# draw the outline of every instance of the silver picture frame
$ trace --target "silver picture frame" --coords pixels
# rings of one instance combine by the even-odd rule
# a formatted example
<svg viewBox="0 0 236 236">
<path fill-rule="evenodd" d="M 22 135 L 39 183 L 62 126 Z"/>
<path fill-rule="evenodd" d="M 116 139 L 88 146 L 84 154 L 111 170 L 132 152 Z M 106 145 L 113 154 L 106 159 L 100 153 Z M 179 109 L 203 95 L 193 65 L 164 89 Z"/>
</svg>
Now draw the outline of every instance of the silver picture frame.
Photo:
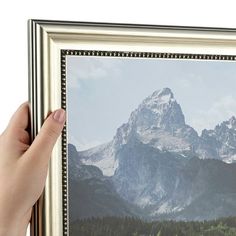
<svg viewBox="0 0 236 236">
<path fill-rule="evenodd" d="M 179 60 L 205 60 L 236 61 L 236 29 L 224 28 L 215 28 L 172 26 L 167 26 L 132 24 L 56 21 L 31 19 L 28 22 L 29 95 L 31 118 L 31 136 L 32 140 L 36 137 L 42 125 L 44 120 L 50 112 L 58 108 L 67 109 L 66 64 L 66 57 L 70 55 L 129 58 L 157 58 Z M 35 205 L 33 211 L 31 225 L 31 236 L 62 236 L 69 235 L 69 213 L 68 170 L 67 143 L 67 124 L 65 124 L 62 134 L 54 147 L 50 163 L 48 176 L 43 194 Z"/>
</svg>

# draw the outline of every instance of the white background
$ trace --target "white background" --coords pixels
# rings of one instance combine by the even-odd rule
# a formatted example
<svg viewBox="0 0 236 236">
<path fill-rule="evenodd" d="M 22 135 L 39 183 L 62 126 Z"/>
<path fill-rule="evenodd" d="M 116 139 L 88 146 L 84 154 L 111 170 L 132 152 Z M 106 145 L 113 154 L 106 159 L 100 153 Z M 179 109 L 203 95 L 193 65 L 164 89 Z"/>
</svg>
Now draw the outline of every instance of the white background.
<svg viewBox="0 0 236 236">
<path fill-rule="evenodd" d="M 73 0 L 63 0 L 40 0 L 42 1 L 24 0 L 18 1 L 4 1 L 1 3 L 0 26 L 1 31 L 0 42 L 0 66 L 1 70 L 0 77 L 0 106 L 1 110 L 0 115 L 0 133 L 2 132 L 12 114 L 20 104 L 28 99 L 28 77 L 27 44 L 27 19 L 31 18 L 38 19 L 63 20 L 106 22 L 130 23 L 168 25 L 198 26 L 217 27 L 229 27 L 236 28 L 236 17 L 234 0 L 226 0 L 222 1 L 216 0 L 180 0 L 176 1 L 166 0 L 148 0 L 144 1 L 138 0 L 93 0 Z"/>
</svg>

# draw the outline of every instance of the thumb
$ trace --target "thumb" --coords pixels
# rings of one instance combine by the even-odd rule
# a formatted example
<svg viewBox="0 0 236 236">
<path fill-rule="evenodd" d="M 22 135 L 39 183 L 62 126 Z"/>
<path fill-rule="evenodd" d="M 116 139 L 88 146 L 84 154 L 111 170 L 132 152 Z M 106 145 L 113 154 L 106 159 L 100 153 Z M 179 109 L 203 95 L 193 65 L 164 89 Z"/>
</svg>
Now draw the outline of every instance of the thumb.
<svg viewBox="0 0 236 236">
<path fill-rule="evenodd" d="M 61 109 L 58 109 L 49 115 L 49 117 L 45 120 L 43 125 L 39 133 L 25 154 L 28 157 L 32 159 L 37 162 L 41 162 L 46 163 L 49 161 L 53 148 L 57 140 L 60 135 L 64 125 L 66 117 L 65 110 Z"/>
</svg>

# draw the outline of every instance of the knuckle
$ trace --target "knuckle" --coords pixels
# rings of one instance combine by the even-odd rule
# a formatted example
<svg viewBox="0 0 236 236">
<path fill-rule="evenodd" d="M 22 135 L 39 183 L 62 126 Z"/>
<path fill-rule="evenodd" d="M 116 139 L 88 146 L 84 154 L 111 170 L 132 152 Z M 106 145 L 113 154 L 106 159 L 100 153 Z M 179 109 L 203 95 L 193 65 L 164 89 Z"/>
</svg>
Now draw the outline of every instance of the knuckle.
<svg viewBox="0 0 236 236">
<path fill-rule="evenodd" d="M 22 131 L 19 139 L 22 143 L 27 144 L 29 144 L 30 138 L 29 133 L 27 131 L 23 130 Z"/>
</svg>

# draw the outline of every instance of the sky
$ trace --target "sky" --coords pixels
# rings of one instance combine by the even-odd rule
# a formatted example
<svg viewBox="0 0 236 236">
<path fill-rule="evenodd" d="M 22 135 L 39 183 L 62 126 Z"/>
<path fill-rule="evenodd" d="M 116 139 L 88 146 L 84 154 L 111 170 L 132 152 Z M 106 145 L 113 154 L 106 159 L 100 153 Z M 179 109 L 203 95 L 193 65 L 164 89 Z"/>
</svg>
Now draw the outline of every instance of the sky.
<svg viewBox="0 0 236 236">
<path fill-rule="evenodd" d="M 130 58 L 97 57 L 83 56 L 67 56 L 66 62 L 67 68 L 67 104 L 68 126 L 68 134 L 69 142 L 75 144 L 78 150 L 84 150 L 112 140 L 118 127 L 127 122 L 131 113 L 144 99 L 155 91 L 167 87 L 171 88 L 177 101 L 181 107 L 185 117 L 186 123 L 191 126 L 200 134 L 203 129 L 212 129 L 218 124 L 228 119 L 236 114 L 236 62 L 230 61 L 183 60 L 177 59 L 162 59 Z"/>
</svg>

